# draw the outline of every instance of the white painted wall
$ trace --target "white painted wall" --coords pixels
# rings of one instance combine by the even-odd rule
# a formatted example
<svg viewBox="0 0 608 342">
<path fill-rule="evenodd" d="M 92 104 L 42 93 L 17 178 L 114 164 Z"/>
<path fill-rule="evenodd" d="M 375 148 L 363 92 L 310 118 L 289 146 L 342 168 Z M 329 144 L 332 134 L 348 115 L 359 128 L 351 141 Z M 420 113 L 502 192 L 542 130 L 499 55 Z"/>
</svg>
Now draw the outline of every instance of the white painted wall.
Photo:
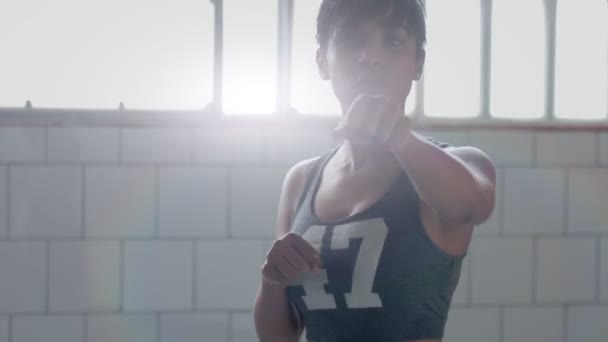
<svg viewBox="0 0 608 342">
<path fill-rule="evenodd" d="M 0 127 L 0 342 L 243 342 L 256 341 L 251 310 L 260 280 L 260 266 L 274 236 L 274 217 L 283 175 L 295 161 L 318 154 L 331 146 L 328 130 L 317 128 L 266 129 L 241 127 L 151 128 L 84 126 L 73 127 L 17 125 Z M 455 297 L 446 332 L 445 342 L 604 342 L 608 341 L 608 133 L 540 132 L 532 130 L 504 131 L 426 131 L 422 133 L 456 145 L 472 144 L 488 152 L 499 168 L 497 207 L 492 218 L 477 229 Z"/>
</svg>

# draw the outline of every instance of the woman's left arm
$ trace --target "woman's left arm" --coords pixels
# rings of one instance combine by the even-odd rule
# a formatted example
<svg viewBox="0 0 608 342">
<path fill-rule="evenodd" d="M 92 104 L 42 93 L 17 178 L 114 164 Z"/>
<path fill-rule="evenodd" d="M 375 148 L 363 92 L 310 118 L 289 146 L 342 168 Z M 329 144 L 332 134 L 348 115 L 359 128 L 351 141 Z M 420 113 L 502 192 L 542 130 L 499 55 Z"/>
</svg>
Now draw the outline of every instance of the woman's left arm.
<svg viewBox="0 0 608 342">
<path fill-rule="evenodd" d="M 422 200 L 435 211 L 444 222 L 460 224 L 465 223 L 479 224 L 488 219 L 494 209 L 495 185 L 495 170 L 492 162 L 486 154 L 474 147 L 442 148 L 412 130 L 412 122 L 403 112 L 404 106 L 399 106 L 383 95 L 360 94 L 354 101 L 334 132 L 335 136 L 381 144 L 393 154 L 401 166 L 407 173 Z"/>
<path fill-rule="evenodd" d="M 444 222 L 453 223 L 471 223 L 476 225 L 488 220 L 494 208 L 496 175 L 494 165 L 488 156 L 480 150 L 470 146 L 441 148 L 423 136 L 415 132 L 407 125 L 398 125 L 389 142 L 388 147 L 402 167 L 407 173 L 421 199 L 434 210 Z"/>
</svg>

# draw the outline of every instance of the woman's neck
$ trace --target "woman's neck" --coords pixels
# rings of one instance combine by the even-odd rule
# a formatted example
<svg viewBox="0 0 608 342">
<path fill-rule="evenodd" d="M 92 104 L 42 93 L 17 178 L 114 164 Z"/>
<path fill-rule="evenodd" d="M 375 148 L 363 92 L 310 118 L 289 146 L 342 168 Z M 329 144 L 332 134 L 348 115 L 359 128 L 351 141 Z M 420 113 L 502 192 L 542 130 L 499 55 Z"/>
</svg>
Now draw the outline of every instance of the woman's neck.
<svg viewBox="0 0 608 342">
<path fill-rule="evenodd" d="M 369 168 L 370 166 L 375 169 L 382 167 L 398 167 L 398 164 L 393 155 L 387 150 L 376 144 L 365 144 L 353 143 L 348 140 L 345 140 L 337 153 L 335 160 L 337 166 L 340 170 L 355 173 Z"/>
</svg>

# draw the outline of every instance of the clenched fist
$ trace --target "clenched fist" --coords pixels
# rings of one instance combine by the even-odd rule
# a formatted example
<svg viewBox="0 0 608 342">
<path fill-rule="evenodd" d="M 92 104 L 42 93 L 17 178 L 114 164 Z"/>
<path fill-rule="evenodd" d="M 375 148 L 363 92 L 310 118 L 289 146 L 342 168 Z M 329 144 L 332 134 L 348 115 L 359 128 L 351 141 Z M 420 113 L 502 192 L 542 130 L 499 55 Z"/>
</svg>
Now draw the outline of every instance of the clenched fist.
<svg viewBox="0 0 608 342">
<path fill-rule="evenodd" d="M 299 278 L 300 275 L 305 272 L 312 272 L 318 275 L 322 266 L 320 254 L 305 240 L 300 236 L 294 233 L 287 233 L 286 235 L 274 241 L 273 245 L 266 255 L 267 257 L 262 269 L 263 281 L 275 285 L 286 286 L 293 281 Z"/>
<path fill-rule="evenodd" d="M 351 142 L 363 144 L 379 144 L 389 148 L 396 142 L 400 135 L 407 134 L 410 129 L 410 120 L 402 111 L 398 105 L 390 100 L 387 96 L 372 94 L 360 94 L 355 98 L 344 116 L 334 131 L 334 136 L 341 138 L 350 140 Z"/>
</svg>

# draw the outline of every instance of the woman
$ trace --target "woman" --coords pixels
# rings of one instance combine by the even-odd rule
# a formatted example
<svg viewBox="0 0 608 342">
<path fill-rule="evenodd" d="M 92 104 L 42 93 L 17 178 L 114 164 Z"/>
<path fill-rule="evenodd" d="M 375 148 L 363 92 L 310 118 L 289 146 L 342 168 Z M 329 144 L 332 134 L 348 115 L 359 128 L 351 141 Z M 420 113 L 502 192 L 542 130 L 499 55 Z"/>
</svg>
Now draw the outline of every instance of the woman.
<svg viewBox="0 0 608 342">
<path fill-rule="evenodd" d="M 333 134 L 344 141 L 340 146 L 317 158 L 300 162 L 289 171 L 284 180 L 278 213 L 277 237 L 262 268 L 263 282 L 257 297 L 254 312 L 257 334 L 262 342 L 298 342 L 305 327 L 307 340 L 312 342 L 375 341 L 391 342 L 412 341 L 441 341 L 452 296 L 459 280 L 462 261 L 467 252 L 474 226 L 483 222 L 491 215 L 494 205 L 495 170 L 491 161 L 484 153 L 473 147 L 454 147 L 436 142 L 413 131 L 404 113 L 405 103 L 413 81 L 419 80 L 424 66 L 426 30 L 423 6 L 419 0 L 323 0 L 317 22 L 317 62 L 321 78 L 330 81 L 343 110 L 343 118 Z"/>
</svg>

